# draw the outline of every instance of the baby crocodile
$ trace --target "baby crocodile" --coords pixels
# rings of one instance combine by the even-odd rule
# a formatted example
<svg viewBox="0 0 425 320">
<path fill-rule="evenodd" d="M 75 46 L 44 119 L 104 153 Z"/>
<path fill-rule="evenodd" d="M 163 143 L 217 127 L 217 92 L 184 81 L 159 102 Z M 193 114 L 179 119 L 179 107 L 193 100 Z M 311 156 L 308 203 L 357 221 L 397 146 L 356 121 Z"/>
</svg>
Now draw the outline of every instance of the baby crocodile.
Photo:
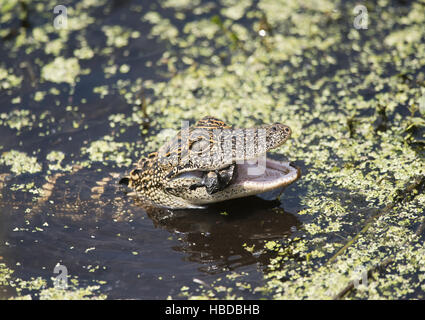
<svg viewBox="0 0 425 320">
<path fill-rule="evenodd" d="M 288 140 L 291 134 L 289 127 L 279 123 L 252 128 L 240 129 L 230 127 L 222 121 L 212 117 L 205 117 L 192 126 L 182 130 L 172 139 L 161 147 L 158 151 L 140 159 L 135 169 L 131 171 L 129 175 L 121 179 L 119 183 L 127 185 L 136 191 L 136 195 L 158 206 L 175 209 L 182 208 L 201 208 L 205 204 L 243 197 L 261 193 L 285 186 L 297 180 L 300 175 L 300 169 L 287 162 L 279 162 L 266 157 L 267 151 L 278 147 Z"/>
</svg>

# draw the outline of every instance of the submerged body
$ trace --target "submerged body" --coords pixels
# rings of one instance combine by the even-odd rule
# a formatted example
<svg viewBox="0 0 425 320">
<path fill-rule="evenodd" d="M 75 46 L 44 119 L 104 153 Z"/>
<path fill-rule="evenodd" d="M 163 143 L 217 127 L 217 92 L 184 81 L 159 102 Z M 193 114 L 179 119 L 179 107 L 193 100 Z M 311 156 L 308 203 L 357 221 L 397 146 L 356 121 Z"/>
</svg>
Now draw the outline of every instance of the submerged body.
<svg viewBox="0 0 425 320">
<path fill-rule="evenodd" d="M 205 117 L 192 126 L 179 132 L 177 136 L 165 144 L 155 153 L 150 154 L 147 158 L 142 158 L 128 176 L 121 179 L 120 183 L 125 184 L 136 191 L 138 196 L 159 206 L 170 208 L 199 208 L 206 204 L 258 194 L 285 186 L 297 180 L 300 175 L 299 169 L 287 162 L 280 162 L 266 158 L 266 152 L 285 143 L 291 134 L 290 128 L 282 124 L 277 123 L 254 128 L 240 129 L 230 127 L 220 120 L 210 117 Z"/>
</svg>

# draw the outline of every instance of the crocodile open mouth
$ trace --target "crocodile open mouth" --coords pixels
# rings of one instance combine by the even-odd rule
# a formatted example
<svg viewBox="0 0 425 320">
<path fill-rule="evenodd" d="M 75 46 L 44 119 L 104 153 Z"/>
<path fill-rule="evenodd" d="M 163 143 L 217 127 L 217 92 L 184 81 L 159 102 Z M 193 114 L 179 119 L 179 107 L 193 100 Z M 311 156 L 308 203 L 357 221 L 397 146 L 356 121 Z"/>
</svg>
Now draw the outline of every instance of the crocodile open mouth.
<svg viewBox="0 0 425 320">
<path fill-rule="evenodd" d="M 265 157 L 263 166 L 259 166 L 258 163 L 245 162 L 241 164 L 237 164 L 232 181 L 224 188 L 214 193 L 208 193 L 205 187 L 194 188 L 189 187 L 196 181 L 200 181 L 205 171 L 196 171 L 186 172 L 177 176 L 172 180 L 178 185 L 187 187 L 175 189 L 170 189 L 169 193 L 175 192 L 174 196 L 178 197 L 188 202 L 184 204 L 184 208 L 201 208 L 206 204 L 255 195 L 263 193 L 279 188 L 285 187 L 298 179 L 301 174 L 300 169 L 290 162 L 277 161 Z"/>
<path fill-rule="evenodd" d="M 273 190 L 277 188 L 286 186 L 295 181 L 300 177 L 300 169 L 291 163 L 278 161 L 267 158 L 265 168 L 258 167 L 258 164 L 248 164 L 248 163 L 237 165 L 237 172 L 236 179 L 231 183 L 230 187 L 243 189 L 248 193 L 256 194 Z"/>
</svg>

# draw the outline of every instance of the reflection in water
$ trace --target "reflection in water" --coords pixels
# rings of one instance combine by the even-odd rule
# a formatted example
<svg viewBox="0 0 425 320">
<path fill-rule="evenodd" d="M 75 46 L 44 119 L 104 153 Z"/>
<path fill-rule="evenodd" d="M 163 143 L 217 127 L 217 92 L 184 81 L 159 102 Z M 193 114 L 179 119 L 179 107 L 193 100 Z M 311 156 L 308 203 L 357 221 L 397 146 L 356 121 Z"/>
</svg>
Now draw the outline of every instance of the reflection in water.
<svg viewBox="0 0 425 320">
<path fill-rule="evenodd" d="M 175 251 L 184 252 L 187 256 L 187 260 L 208 265 L 199 269 L 208 273 L 217 273 L 256 263 L 267 263 L 269 257 L 263 249 L 265 241 L 281 239 L 290 233 L 301 224 L 294 216 L 277 207 L 279 201 L 267 201 L 257 197 L 242 198 L 213 205 L 203 210 L 180 210 L 171 212 L 166 210 L 147 210 L 149 216 L 157 227 L 161 227 L 173 233 L 181 234 L 181 245 L 172 247 Z M 253 250 L 247 250 L 244 248 L 254 246 Z"/>
<path fill-rule="evenodd" d="M 52 286 L 53 269 L 58 262 L 67 267 L 71 277 L 78 277 L 81 286 L 96 284 L 100 280 L 104 283 L 99 290 L 110 298 L 133 298 L 156 299 L 178 294 L 182 286 L 192 283 L 194 278 L 200 278 L 240 268 L 248 274 L 246 281 L 256 281 L 262 278 L 262 273 L 250 272 L 257 269 L 257 264 L 267 265 L 271 254 L 263 250 L 265 241 L 286 238 L 291 232 L 291 227 L 300 225 L 296 218 L 279 207 L 278 201 L 266 201 L 256 197 L 245 198 L 212 205 L 204 210 L 184 210 L 172 211 L 161 209 L 149 209 L 125 195 L 119 187 L 113 173 L 103 167 L 80 170 L 53 177 L 48 184 L 41 174 L 36 181 L 37 185 L 44 185 L 52 194 L 47 198 L 41 198 L 36 203 L 25 193 L 4 188 L 0 208 L 0 260 L 15 271 L 14 276 L 24 279 L 40 277 L 48 279 L 47 284 Z M 1 293 L 5 297 L 16 295 L 11 291 Z M 16 183 L 14 178 L 6 184 Z M 248 251 L 244 245 L 254 249 Z"/>
</svg>

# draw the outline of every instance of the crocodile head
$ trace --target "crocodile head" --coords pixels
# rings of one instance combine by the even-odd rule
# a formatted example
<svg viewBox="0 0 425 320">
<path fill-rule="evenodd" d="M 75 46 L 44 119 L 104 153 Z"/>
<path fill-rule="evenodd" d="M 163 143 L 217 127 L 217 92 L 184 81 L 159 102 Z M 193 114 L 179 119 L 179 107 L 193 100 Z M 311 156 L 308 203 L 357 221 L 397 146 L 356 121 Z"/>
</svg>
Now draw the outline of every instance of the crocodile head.
<svg viewBox="0 0 425 320">
<path fill-rule="evenodd" d="M 283 144 L 292 135 L 289 127 L 279 123 L 247 129 L 233 129 L 217 119 L 206 117 L 188 129 L 186 142 L 182 137 L 182 131 L 173 139 L 165 144 L 158 152 L 150 154 L 147 158 L 142 158 L 128 176 L 121 179 L 120 183 L 127 185 L 135 191 L 135 195 L 156 205 L 173 209 L 182 208 L 200 208 L 207 204 L 258 194 L 288 185 L 300 178 L 300 169 L 288 162 L 282 162 L 270 159 L 266 155 L 267 151 Z M 202 187 L 202 183 L 211 172 L 225 172 L 228 180 L 213 192 L 209 191 L 207 187 Z"/>
</svg>

